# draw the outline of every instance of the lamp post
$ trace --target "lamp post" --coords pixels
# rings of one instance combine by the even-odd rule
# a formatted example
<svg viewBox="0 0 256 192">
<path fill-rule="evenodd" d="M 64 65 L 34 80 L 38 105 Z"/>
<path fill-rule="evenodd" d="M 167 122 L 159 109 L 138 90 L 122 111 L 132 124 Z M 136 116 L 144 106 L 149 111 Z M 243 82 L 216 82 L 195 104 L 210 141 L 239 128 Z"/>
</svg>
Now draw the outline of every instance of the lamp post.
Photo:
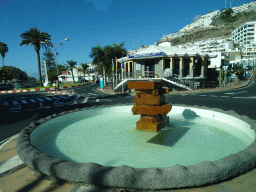
<svg viewBox="0 0 256 192">
<path fill-rule="evenodd" d="M 195 66 L 192 66 L 193 74 L 193 91 L 194 89 L 194 74 Z"/>
<path fill-rule="evenodd" d="M 59 87 L 58 74 L 58 68 L 57 57 L 58 53 L 57 52 L 57 48 L 58 44 L 63 45 L 59 42 L 64 41 L 68 41 L 69 39 L 70 38 L 66 38 L 66 39 L 59 41 L 56 46 L 55 49 L 56 62 L 57 76 L 57 83 L 56 81 L 57 85 L 59 91 Z"/>
</svg>

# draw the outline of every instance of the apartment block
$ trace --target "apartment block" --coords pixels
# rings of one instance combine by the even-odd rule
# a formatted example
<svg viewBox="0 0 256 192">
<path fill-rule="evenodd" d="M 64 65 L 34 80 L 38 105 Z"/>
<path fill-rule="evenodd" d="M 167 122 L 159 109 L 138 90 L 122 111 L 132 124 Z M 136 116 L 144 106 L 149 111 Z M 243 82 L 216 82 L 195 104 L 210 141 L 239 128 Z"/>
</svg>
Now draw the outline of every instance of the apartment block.
<svg viewBox="0 0 256 192">
<path fill-rule="evenodd" d="M 234 43 L 238 43 L 242 46 L 252 44 L 256 44 L 256 32 L 255 34 L 256 28 L 256 21 L 252 21 L 254 22 L 247 22 L 242 25 L 232 32 L 232 39 Z"/>
</svg>

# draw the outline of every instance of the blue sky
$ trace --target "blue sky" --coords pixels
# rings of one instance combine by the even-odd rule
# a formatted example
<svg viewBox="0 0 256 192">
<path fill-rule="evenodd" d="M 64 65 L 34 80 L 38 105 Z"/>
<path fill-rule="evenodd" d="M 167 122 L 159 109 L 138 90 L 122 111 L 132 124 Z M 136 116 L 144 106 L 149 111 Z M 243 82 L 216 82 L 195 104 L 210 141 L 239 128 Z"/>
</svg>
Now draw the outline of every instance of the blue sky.
<svg viewBox="0 0 256 192">
<path fill-rule="evenodd" d="M 44 31 L 51 35 L 51 42 L 56 46 L 59 41 L 69 37 L 69 41 L 64 41 L 62 46 L 58 45 L 57 49 L 59 53 L 58 58 L 58 64 L 64 64 L 68 60 L 73 60 L 78 62 L 78 64 L 93 61 L 89 56 L 92 47 L 99 45 L 104 46 L 114 43 L 119 44 L 124 41 L 126 50 L 136 49 L 143 45 L 152 45 L 164 35 L 168 35 L 181 29 L 188 24 L 192 23 L 195 16 L 205 14 L 210 11 L 223 9 L 225 5 L 225 0 L 179 0 L 177 1 L 167 0 L 72 0 L 0 0 L 0 41 L 7 44 L 9 51 L 6 55 L 4 60 L 5 66 L 13 66 L 19 68 L 24 71 L 30 76 L 38 78 L 37 57 L 34 47 L 28 46 L 20 46 L 22 39 L 20 35 L 32 28 L 37 27 L 40 31 Z M 251 0 L 232 0 L 232 7 L 251 2 Z M 40 51 L 41 58 L 44 51 L 43 47 Z M 231 1 L 227 1 L 227 7 L 228 9 Z M 0 62 L 1 67 L 3 62 Z"/>
</svg>

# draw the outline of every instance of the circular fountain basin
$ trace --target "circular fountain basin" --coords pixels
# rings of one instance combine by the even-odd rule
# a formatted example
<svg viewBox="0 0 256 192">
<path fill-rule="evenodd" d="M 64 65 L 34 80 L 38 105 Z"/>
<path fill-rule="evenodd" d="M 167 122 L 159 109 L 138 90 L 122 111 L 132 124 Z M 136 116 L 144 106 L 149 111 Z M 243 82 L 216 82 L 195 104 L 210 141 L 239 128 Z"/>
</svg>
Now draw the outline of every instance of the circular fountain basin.
<svg viewBox="0 0 256 192">
<path fill-rule="evenodd" d="M 134 115 L 130 112 L 133 105 L 128 106 L 124 106 L 94 109 L 82 111 L 66 115 L 56 118 L 41 125 L 34 130 L 30 137 L 32 146 L 33 145 L 42 152 L 52 157 L 74 162 L 85 163 L 93 162 L 105 166 L 120 166 L 124 165 L 136 168 L 161 167 L 171 167 L 178 164 L 183 166 L 196 164 L 205 161 L 214 161 L 242 151 L 250 145 L 255 139 L 255 134 L 250 125 L 238 119 L 231 116 L 207 110 L 174 106 L 169 114 L 169 125 L 167 125 L 156 133 L 140 131 L 136 129 L 136 123 L 139 119 L 141 115 Z"/>
<path fill-rule="evenodd" d="M 136 123 L 139 119 L 140 115 L 132 115 L 131 109 L 132 105 L 92 108 L 55 114 L 30 125 L 22 130 L 18 138 L 16 148 L 20 159 L 31 168 L 44 174 L 69 181 L 108 187 L 121 187 L 139 189 L 166 189 L 188 187 L 196 187 L 222 181 L 243 174 L 256 166 L 256 150 L 255 133 L 256 127 L 254 121 L 245 116 L 240 116 L 232 111 L 224 111 L 220 109 L 210 109 L 206 107 L 188 106 L 174 106 L 169 114 L 170 123 L 156 133 L 136 130 Z"/>
</svg>

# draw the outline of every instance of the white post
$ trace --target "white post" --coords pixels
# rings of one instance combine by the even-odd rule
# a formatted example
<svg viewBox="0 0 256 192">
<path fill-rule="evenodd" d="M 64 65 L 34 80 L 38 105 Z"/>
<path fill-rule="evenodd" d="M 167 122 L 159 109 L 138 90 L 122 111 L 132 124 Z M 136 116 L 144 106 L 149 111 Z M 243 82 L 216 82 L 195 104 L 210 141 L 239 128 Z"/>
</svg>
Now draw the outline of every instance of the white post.
<svg viewBox="0 0 256 192">
<path fill-rule="evenodd" d="M 114 90 L 114 72 L 113 74 L 113 92 Z"/>
<path fill-rule="evenodd" d="M 117 64 L 116 66 L 116 87 L 117 85 Z M 116 59 L 116 65 L 117 63 L 117 57 Z"/>
<path fill-rule="evenodd" d="M 48 86 L 48 74 L 47 73 L 46 62 L 44 61 L 45 77 L 45 79 L 44 86 Z"/>
<path fill-rule="evenodd" d="M 103 67 L 103 71 L 104 79 L 104 86 L 106 86 L 106 82 L 105 71 L 105 67 Z"/>
</svg>

